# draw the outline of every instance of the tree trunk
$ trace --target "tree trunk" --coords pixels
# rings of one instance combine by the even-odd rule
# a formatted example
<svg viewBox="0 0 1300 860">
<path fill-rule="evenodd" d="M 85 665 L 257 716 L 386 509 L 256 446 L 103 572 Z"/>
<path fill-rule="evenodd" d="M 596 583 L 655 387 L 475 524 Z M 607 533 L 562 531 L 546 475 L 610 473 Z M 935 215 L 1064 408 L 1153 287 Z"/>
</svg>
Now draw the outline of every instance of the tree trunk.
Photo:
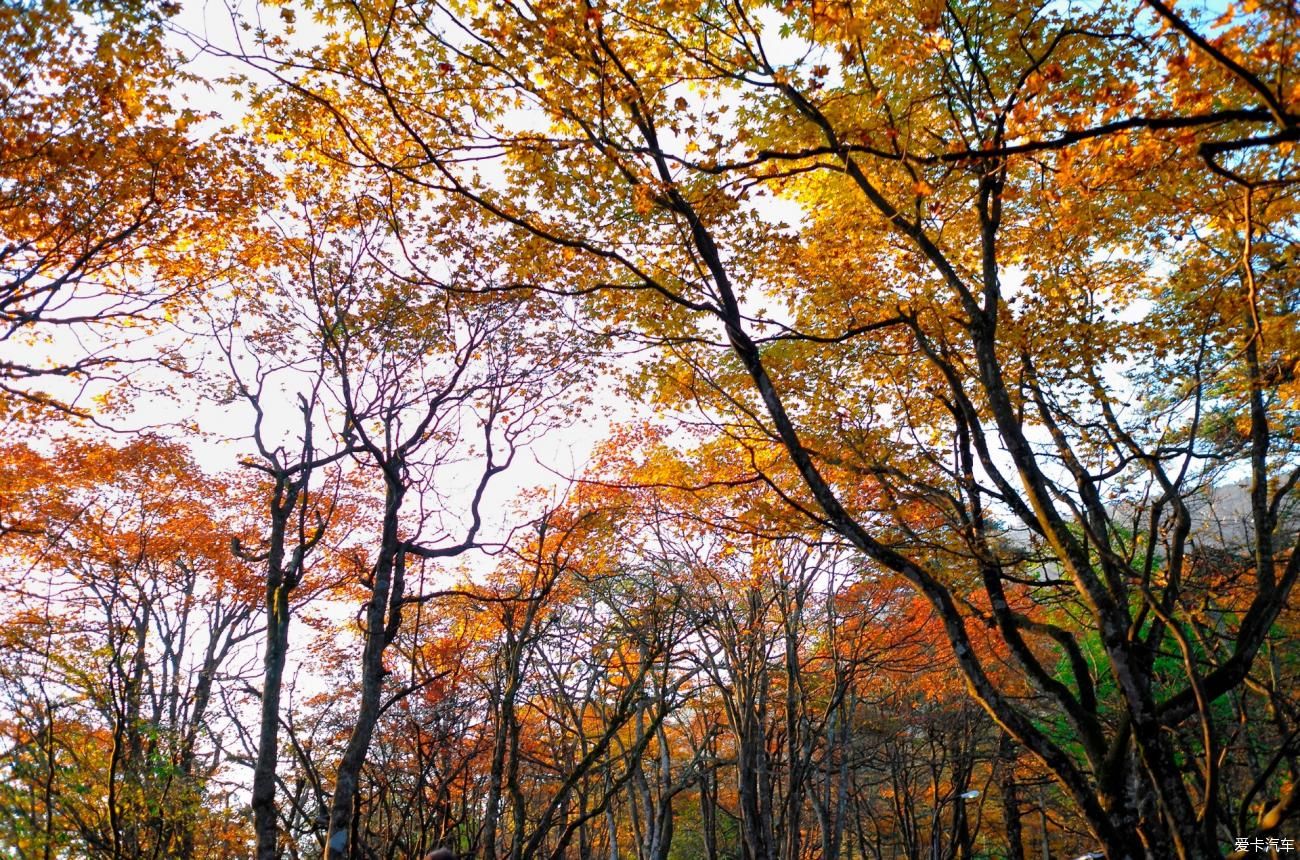
<svg viewBox="0 0 1300 860">
<path fill-rule="evenodd" d="M 298 504 L 300 492 L 306 483 L 306 475 L 292 482 L 282 472 L 277 477 L 271 508 L 272 524 L 269 547 L 265 560 L 267 565 L 265 597 L 266 645 L 264 656 L 264 675 L 261 696 L 258 749 L 252 784 L 252 806 L 256 839 L 255 860 L 275 860 L 278 856 L 278 823 L 275 805 L 275 779 L 278 755 L 280 698 L 288 643 L 290 594 L 297 583 L 306 549 L 302 544 L 295 551 L 289 564 L 285 563 L 288 523 Z M 234 551 L 241 554 L 237 543 Z"/>
<path fill-rule="evenodd" d="M 1007 860 L 1025 860 L 1020 809 L 1018 782 L 1015 774 L 1016 752 L 1014 740 L 1003 731 L 999 739 L 997 769 L 1007 847 Z"/>
<path fill-rule="evenodd" d="M 395 637 L 400 625 L 400 606 L 404 591 L 404 554 L 398 538 L 398 515 L 405 489 L 391 478 L 388 483 L 380 553 L 375 565 L 370 598 L 366 605 L 360 700 L 352 731 L 336 773 L 335 789 L 331 803 L 324 860 L 341 860 L 347 856 L 354 819 L 355 798 L 362 769 L 381 710 L 381 697 L 385 672 L 383 661 L 384 651 Z"/>
</svg>

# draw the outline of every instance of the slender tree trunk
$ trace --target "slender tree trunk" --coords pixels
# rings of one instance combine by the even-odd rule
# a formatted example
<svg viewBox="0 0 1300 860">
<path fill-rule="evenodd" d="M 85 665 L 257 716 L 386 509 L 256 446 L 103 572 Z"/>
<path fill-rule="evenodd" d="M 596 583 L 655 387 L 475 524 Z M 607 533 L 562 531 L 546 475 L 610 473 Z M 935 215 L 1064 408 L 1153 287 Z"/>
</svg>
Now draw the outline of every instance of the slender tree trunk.
<svg viewBox="0 0 1300 860">
<path fill-rule="evenodd" d="M 324 856 L 325 860 L 341 860 L 347 855 L 354 818 L 355 799 L 361 772 L 381 710 L 381 697 L 385 672 L 383 661 L 384 650 L 395 637 L 400 624 L 400 606 L 404 591 L 404 556 L 398 538 L 398 515 L 405 488 L 391 479 L 388 484 L 380 552 L 375 565 L 370 598 L 366 605 L 360 700 L 351 735 L 338 767 L 329 816 L 329 827 Z"/>
<path fill-rule="evenodd" d="M 271 507 L 272 530 L 266 560 L 267 568 L 265 597 L 266 639 L 257 754 L 252 783 L 252 805 L 256 843 L 255 860 L 275 860 L 279 856 L 277 815 L 275 805 L 275 780 L 278 757 L 280 700 L 288 644 L 290 594 L 297 580 L 305 549 L 302 545 L 295 551 L 291 564 L 286 567 L 286 542 L 289 521 L 298 503 L 299 492 L 306 479 L 293 482 L 279 475 Z"/>
<path fill-rule="evenodd" d="M 526 612 L 523 630 L 516 631 L 514 624 L 514 608 L 507 607 L 502 621 L 505 632 L 502 678 L 496 689 L 500 700 L 496 702 L 497 717 L 491 762 L 482 841 L 482 855 L 485 860 L 493 860 L 497 857 L 502 800 L 509 779 L 507 773 L 515 746 L 511 742 L 515 720 L 514 708 L 519 686 L 524 646 L 522 640 L 527 638 L 533 615 L 532 611 Z"/>
<path fill-rule="evenodd" d="M 718 860 L 719 854 L 718 850 L 717 781 L 716 764 L 703 771 L 701 778 L 700 794 L 701 820 L 705 853 L 705 860 Z"/>
<path fill-rule="evenodd" d="M 53 860 L 54 838 L 54 787 L 57 770 L 55 738 L 54 709 L 47 694 L 42 690 L 46 722 L 45 743 L 45 761 L 46 769 L 42 788 L 44 811 L 43 860 Z"/>
<path fill-rule="evenodd" d="M 257 841 L 256 860 L 275 860 L 279 855 L 277 842 L 278 824 L 275 802 L 275 776 L 278 759 L 280 697 L 287 650 L 289 626 L 288 591 L 281 586 L 268 589 L 267 604 L 267 634 L 261 702 L 258 751 L 253 780 L 252 804 Z"/>
<path fill-rule="evenodd" d="M 618 840 L 618 829 L 616 812 L 612 803 L 607 806 L 605 811 L 606 827 L 609 841 L 608 860 L 620 860 Z"/>
<path fill-rule="evenodd" d="M 497 835 L 507 747 L 507 733 L 505 728 L 508 698 L 511 694 L 507 689 L 496 704 L 498 720 L 493 741 L 493 749 L 489 771 L 488 786 L 481 840 L 482 857 L 486 860 L 496 860 Z"/>
<path fill-rule="evenodd" d="M 1014 740 L 1004 732 L 1000 734 L 998 750 L 998 778 L 1007 847 L 1007 860 L 1025 860 L 1022 830 L 1018 784 L 1015 773 L 1016 752 Z"/>
</svg>

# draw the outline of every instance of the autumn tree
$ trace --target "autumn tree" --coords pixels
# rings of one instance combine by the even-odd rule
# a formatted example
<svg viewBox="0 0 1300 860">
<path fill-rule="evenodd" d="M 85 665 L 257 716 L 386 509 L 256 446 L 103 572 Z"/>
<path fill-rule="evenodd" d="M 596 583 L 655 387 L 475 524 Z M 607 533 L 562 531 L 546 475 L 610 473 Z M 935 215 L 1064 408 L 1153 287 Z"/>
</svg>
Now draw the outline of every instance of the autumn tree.
<svg viewBox="0 0 1300 860">
<path fill-rule="evenodd" d="M 181 4 L 150 0 L 8 3 L 0 13 L 0 328 L 0 385 L 8 418 L 26 409 L 55 405 L 85 415 L 94 409 L 83 393 L 105 394 L 104 383 L 120 383 L 136 364 L 183 363 L 173 344 L 160 340 L 144 352 L 127 346 L 194 296 L 215 273 L 193 264 L 186 251 L 201 241 L 212 252 L 221 238 L 231 239 L 259 183 L 257 164 L 233 135 L 202 130 L 208 115 L 180 103 L 174 86 L 194 77 L 183 70 L 183 55 L 167 37 L 167 24 Z"/>
<path fill-rule="evenodd" d="M 1108 856 L 1218 857 L 1225 838 L 1213 704 L 1245 686 L 1300 570 L 1289 509 L 1298 475 L 1292 446 L 1294 287 L 1284 255 L 1293 230 L 1291 143 L 1296 138 L 1289 9 L 1234 5 L 1214 24 L 1153 2 L 1088 8 L 914 4 L 704 4 L 503 6 L 366 4 L 317 10 L 336 33 L 361 33 L 316 50 L 271 43 L 249 61 L 273 72 L 304 117 L 320 107 L 339 133 L 315 138 L 321 157 L 379 167 L 405 188 L 453 190 L 516 233 L 504 256 L 520 284 L 589 296 L 598 329 L 660 344 L 652 386 L 665 403 L 699 406 L 744 450 L 775 495 L 923 594 L 939 616 L 973 698 L 1051 772 Z M 1213 571 L 1196 511 L 1236 474 L 1249 481 L 1248 528 L 1222 550 L 1242 559 L 1250 585 L 1234 605 L 1211 600 L 1216 626 L 1195 622 Z M 1029 705 L 993 674 L 971 627 L 991 624 L 1035 696 Z M 1188 722 L 1201 726 L 1200 770 L 1183 769 L 1170 737 Z M 796 226 L 773 223 L 756 201 L 777 194 Z M 1080 744 L 1063 744 L 1042 722 L 1043 711 L 1061 715 Z M 1257 826 L 1272 833 L 1282 814 L 1262 817 Z"/>
<path fill-rule="evenodd" d="M 119 449 L 104 444 L 66 443 L 47 456 L 23 446 L 10 446 L 3 453 L 5 590 L 11 601 L 6 617 L 4 841 L 23 857 L 83 856 L 108 858 L 241 856 L 246 835 L 237 817 L 217 803 L 223 794 L 218 781 L 223 748 L 220 703 L 239 681 L 239 648 L 256 633 L 253 579 L 228 550 L 229 533 L 239 533 L 242 513 L 229 483 L 205 476 L 179 445 L 140 439 Z"/>
<path fill-rule="evenodd" d="M 292 591 L 301 580 L 306 559 L 336 519 L 331 487 L 344 480 L 355 514 L 339 526 L 334 565 L 351 586 L 334 597 L 363 602 L 358 619 L 360 677 L 352 738 L 333 773 L 327 855 L 358 850 L 352 825 L 358 781 L 385 702 L 386 652 L 401 632 L 403 614 L 438 597 L 440 588 L 411 592 L 413 573 L 473 550 L 507 524 L 484 519 L 490 485 L 512 464 L 519 449 L 568 420 L 585 384 L 578 373 L 589 339 L 580 334 L 558 341 L 551 332 L 567 323 L 567 303 L 547 296 L 490 291 L 495 274 L 468 238 L 476 227 L 452 211 L 420 211 L 402 206 L 404 198 L 354 184 L 347 173 L 306 162 L 285 177 L 284 192 L 292 207 L 267 212 L 267 254 L 231 277 L 229 287 L 209 301 L 210 324 L 224 368 L 213 378 L 230 400 L 248 406 L 258 458 L 249 464 L 273 482 L 269 535 L 263 547 L 242 549 L 266 563 L 269 632 L 265 689 L 255 797 L 260 852 L 275 857 L 274 771 L 279 720 L 274 691 L 283 670 Z M 270 391 L 296 391 L 299 416 L 286 418 Z M 411 250 L 407 234 L 424 236 L 428 243 Z M 326 469 L 343 475 L 321 484 Z"/>
<path fill-rule="evenodd" d="M 563 404 L 556 395 L 574 382 L 573 344 L 546 345 L 546 332 L 531 315 L 542 308 L 516 299 L 464 299 L 449 291 L 423 295 L 413 291 L 421 286 L 387 280 L 382 265 L 383 248 L 361 245 L 351 263 L 332 271 L 328 265 L 319 267 L 312 287 L 342 413 L 343 433 L 383 489 L 383 510 L 371 569 L 362 580 L 369 592 L 362 622 L 363 639 L 361 697 L 352 738 L 337 771 L 326 856 L 342 855 L 350 827 L 355 787 L 379 714 L 385 668 L 383 654 L 399 633 L 404 607 L 431 599 L 429 594 L 407 594 L 407 566 L 459 556 L 479 544 L 484 496 L 492 479 L 509 467 L 519 446 L 563 418 Z M 427 506 L 440 495 L 452 493 L 458 484 L 463 487 L 463 510 Z M 403 510 L 409 492 L 418 507 Z"/>
<path fill-rule="evenodd" d="M 231 807 L 229 757 L 248 766 L 257 857 L 399 857 L 444 842 L 485 857 L 779 858 L 1104 852 L 1109 859 L 1219 858 L 1234 837 L 1276 837 L 1300 815 L 1300 722 L 1293 655 L 1300 454 L 1296 448 L 1296 13 L 1270 0 L 1198 10 L 1157 0 L 1108 0 L 1094 5 L 831 2 L 275 2 L 235 13 L 234 48 L 179 31 L 174 3 L 45 0 L 0 9 L 0 415 L 39 438 L 0 451 L 0 570 L 12 599 L 0 653 L 1 854 L 126 857 L 238 854 L 249 837 Z M 198 411 L 207 460 L 242 445 L 242 477 L 204 473 L 179 444 L 156 438 L 54 442 L 65 428 L 26 420 L 47 407 L 84 421 L 139 360 L 138 386 L 200 398 Z M 619 426 L 562 498 L 544 491 L 506 502 L 502 479 L 538 440 L 562 440 L 595 391 L 617 392 L 654 415 Z M 248 100 L 245 129 L 222 133 L 189 109 L 177 39 L 242 71 L 211 83 Z M 244 681 L 260 613 L 260 685 Z"/>
</svg>

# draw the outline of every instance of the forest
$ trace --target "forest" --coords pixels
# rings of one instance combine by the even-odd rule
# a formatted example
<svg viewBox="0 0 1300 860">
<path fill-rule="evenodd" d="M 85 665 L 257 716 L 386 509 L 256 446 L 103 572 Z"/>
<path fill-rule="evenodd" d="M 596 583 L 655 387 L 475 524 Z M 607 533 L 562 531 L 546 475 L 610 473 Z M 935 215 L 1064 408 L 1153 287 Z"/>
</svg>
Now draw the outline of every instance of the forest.
<svg viewBox="0 0 1300 860">
<path fill-rule="evenodd" d="M 500 860 L 1286 860 L 1300 839 L 1300 162 L 1300 6 L 1293 0 L 81 0 L 0 0 L 0 857 L 33 860 Z"/>
</svg>

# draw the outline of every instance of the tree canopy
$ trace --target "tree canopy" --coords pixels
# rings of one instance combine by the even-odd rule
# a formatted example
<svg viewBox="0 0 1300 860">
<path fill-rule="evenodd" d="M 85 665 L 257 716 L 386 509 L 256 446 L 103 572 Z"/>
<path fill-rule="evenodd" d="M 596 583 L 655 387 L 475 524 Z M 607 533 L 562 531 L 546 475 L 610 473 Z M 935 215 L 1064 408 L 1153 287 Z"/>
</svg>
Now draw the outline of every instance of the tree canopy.
<svg viewBox="0 0 1300 860">
<path fill-rule="evenodd" d="M 25 857 L 417 857 L 438 846 L 485 860 L 636 855 L 639 860 L 1077 856 L 1194 860 L 1293 851 L 1300 815 L 1295 583 L 1300 574 L 1300 288 L 1296 269 L 1300 23 L 1291 4 L 935 2 L 279 0 L 234 9 L 220 28 L 183 5 L 38 2 L 0 9 L 0 321 L 0 410 L 15 439 L 0 454 L 0 559 L 11 604 L 2 661 L 0 847 Z"/>
</svg>

